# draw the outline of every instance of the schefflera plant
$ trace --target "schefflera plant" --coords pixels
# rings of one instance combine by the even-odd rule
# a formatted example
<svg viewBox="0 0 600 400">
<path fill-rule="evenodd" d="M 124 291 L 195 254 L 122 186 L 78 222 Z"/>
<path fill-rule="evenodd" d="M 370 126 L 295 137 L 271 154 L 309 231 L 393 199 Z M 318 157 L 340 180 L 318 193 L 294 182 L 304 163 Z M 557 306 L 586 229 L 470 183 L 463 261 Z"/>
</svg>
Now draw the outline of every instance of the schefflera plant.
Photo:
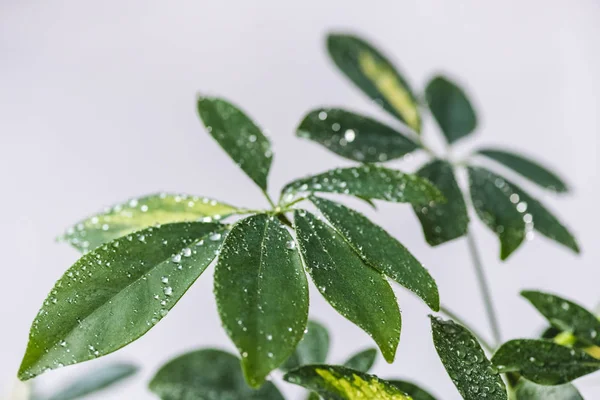
<svg viewBox="0 0 600 400">
<path fill-rule="evenodd" d="M 405 247 L 361 214 L 336 202 L 319 197 L 314 193 L 332 193 L 393 202 L 406 202 L 417 206 L 445 200 L 438 190 L 424 178 L 377 166 L 363 166 L 333 170 L 291 182 L 283 188 L 281 200 L 277 205 L 267 193 L 267 179 L 273 156 L 270 142 L 257 125 L 235 106 L 220 98 L 200 97 L 197 103 L 199 115 L 209 133 L 263 192 L 272 207 L 263 211 L 234 206 L 208 198 L 164 193 L 141 197 L 118 204 L 81 221 L 67 231 L 62 239 L 85 253 L 56 283 L 33 322 L 27 347 L 18 375 L 25 381 L 48 370 L 93 359 L 115 351 L 144 335 L 167 314 L 215 259 L 214 292 L 223 326 L 239 351 L 243 373 L 248 384 L 255 388 L 262 385 L 269 373 L 288 359 L 305 332 L 309 305 L 307 271 L 321 293 L 337 311 L 371 336 L 389 363 L 394 359 L 400 336 L 401 317 L 397 301 L 387 278 L 394 280 L 420 297 L 435 312 L 439 307 L 438 289 L 431 275 Z M 299 207 L 305 200 L 311 201 L 327 220 Z"/>
</svg>

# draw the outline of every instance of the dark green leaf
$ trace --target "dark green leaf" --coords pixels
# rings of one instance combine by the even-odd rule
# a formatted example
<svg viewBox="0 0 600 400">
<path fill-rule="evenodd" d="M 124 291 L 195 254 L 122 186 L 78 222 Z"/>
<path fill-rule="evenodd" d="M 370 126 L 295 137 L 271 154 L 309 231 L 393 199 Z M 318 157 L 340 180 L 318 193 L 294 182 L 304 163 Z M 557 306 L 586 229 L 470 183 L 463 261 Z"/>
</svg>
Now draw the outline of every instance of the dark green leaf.
<svg viewBox="0 0 600 400">
<path fill-rule="evenodd" d="M 550 294 L 537 291 L 522 291 L 521 295 L 531 302 L 538 310 L 553 326 L 563 331 L 567 331 L 572 332 L 575 337 L 589 344 L 600 346 L 600 322 L 595 315 L 579 305 L 563 298 Z"/>
<path fill-rule="evenodd" d="M 259 127 L 246 115 L 238 108 L 225 100 L 217 98 L 200 97 L 197 103 L 199 115 L 208 131 L 212 136 L 229 155 L 240 168 L 263 190 L 267 190 L 267 178 L 272 161 L 272 152 L 269 139 L 264 135 Z"/>
<path fill-rule="evenodd" d="M 421 168 L 417 173 L 421 177 L 427 179 L 439 189 L 447 201 L 443 203 L 426 204 L 413 207 L 421 223 L 426 240 L 430 245 L 435 246 L 465 235 L 468 230 L 469 218 L 463 195 L 454 175 L 452 167 L 447 161 L 441 160 L 434 160 Z"/>
<path fill-rule="evenodd" d="M 318 400 L 322 398 L 316 393 L 312 392 L 308 395 L 307 400 Z"/>
<path fill-rule="evenodd" d="M 344 361 L 344 366 L 348 368 L 362 372 L 367 372 L 371 369 L 375 362 L 378 353 L 376 348 L 372 348 L 370 349 L 364 350 L 354 355 L 345 362 Z"/>
<path fill-rule="evenodd" d="M 311 200 L 326 218 L 341 234 L 361 257 L 371 266 L 394 280 L 420 297 L 436 312 L 439 308 L 439 296 L 436 283 L 419 261 L 401 244 L 380 227 L 374 224 L 363 215 L 340 204 L 321 198 L 312 196 Z"/>
<path fill-rule="evenodd" d="M 308 320 L 307 328 L 302 339 L 298 344 L 295 351 L 280 368 L 285 372 L 306 364 L 317 364 L 324 363 L 326 360 L 329 348 L 329 335 L 327 329 L 319 323 Z"/>
<path fill-rule="evenodd" d="M 367 266 L 339 234 L 312 214 L 303 210 L 297 210 L 294 214 L 294 224 L 303 258 L 307 269 L 319 291 L 338 312 L 368 333 L 379 346 L 387 362 L 393 362 L 400 335 L 401 321 L 400 314 L 394 293 L 385 278 L 373 268 Z"/>
<path fill-rule="evenodd" d="M 317 393 L 326 400 L 363 400 L 367 399 L 378 400 L 412 400 L 393 385 L 373 375 L 369 375 L 364 373 L 339 366 L 323 365 L 310 365 L 301 367 L 288 373 L 284 376 L 284 380 L 293 384 L 302 386 Z"/>
<path fill-rule="evenodd" d="M 525 378 L 539 384 L 546 385 L 558 385 L 566 383 L 584 375 L 597 371 L 600 367 L 600 360 L 594 358 L 583 351 L 578 349 L 566 347 L 549 341 L 529 339 L 518 339 L 504 343 L 497 351 L 492 358 L 493 364 L 502 372 L 518 372 Z"/>
<path fill-rule="evenodd" d="M 59 239 L 67 242 L 79 250 L 85 252 L 92 250 L 100 245 L 138 230 L 147 228 L 157 224 L 163 224 L 177 222 L 198 221 L 211 222 L 240 211 L 236 208 L 209 198 L 177 194 L 160 193 L 132 199 L 109 207 L 104 211 L 79 222 L 70 228 Z"/>
<path fill-rule="evenodd" d="M 558 192 L 567 192 L 569 187 L 555 174 L 546 168 L 535 162 L 523 156 L 507 151 L 495 149 L 481 149 L 478 153 L 494 160 L 517 172 L 526 178 L 539 185 L 550 190 Z"/>
<path fill-rule="evenodd" d="M 225 329 L 242 356 L 242 369 L 248 383 L 254 387 L 260 386 L 270 372 L 280 366 L 291 355 L 304 333 L 308 315 L 308 284 L 296 243 L 290 234 L 277 218 L 264 214 L 259 214 L 244 219 L 235 224 L 224 243 L 216 266 L 214 280 L 216 297 L 219 313 Z"/>
<path fill-rule="evenodd" d="M 473 132 L 477 125 L 477 118 L 472 105 L 463 90 L 445 76 L 436 76 L 427 84 L 426 91 L 426 99 L 430 110 L 437 122 L 448 143 L 451 144 Z"/>
<path fill-rule="evenodd" d="M 83 256 L 58 280 L 33 323 L 26 352 L 19 371 L 20 379 L 30 379 L 47 370 L 92 359 L 115 351 L 142 336 L 164 317 L 211 262 L 220 248 L 227 227 L 216 223 L 186 222 L 169 224 L 143 230 L 105 244 Z"/>
<path fill-rule="evenodd" d="M 506 388 L 499 374 L 493 369 L 491 364 L 474 335 L 465 328 L 451 321 L 445 321 L 439 318 L 431 317 L 434 344 L 441 360 L 449 375 L 460 393 L 465 400 L 479 400 L 485 398 L 491 400 L 507 400 Z"/>
<path fill-rule="evenodd" d="M 372 46 L 356 36 L 344 34 L 330 34 L 327 39 L 327 45 L 330 56 L 341 71 L 368 96 L 394 116 L 417 132 L 421 131 L 421 121 L 419 113 L 417 100 L 408 84 L 384 55 Z"/>
<path fill-rule="evenodd" d="M 399 380 L 392 380 L 388 382 L 393 385 L 408 395 L 414 400 L 436 400 L 436 398 L 426 391 L 415 384 L 411 382 Z"/>
<path fill-rule="evenodd" d="M 547 386 L 539 385 L 521 378 L 516 388 L 516 400 L 584 400 L 580 393 L 578 391 L 572 384 L 568 384 L 556 386 Z"/>
<path fill-rule="evenodd" d="M 343 168 L 334 169 L 317 175 L 299 179 L 288 184 L 281 190 L 285 201 L 291 201 L 299 193 L 319 192 L 345 194 L 370 199 L 377 199 L 392 202 L 407 202 L 420 205 L 432 202 L 444 202 L 444 198 L 437 188 L 428 181 L 415 175 L 403 173 L 399 171 L 372 165 L 365 165 L 357 167 Z"/>
<path fill-rule="evenodd" d="M 47 398 L 47 400 L 71 400 L 80 398 L 105 389 L 128 378 L 136 373 L 138 369 L 136 365 L 121 363 L 113 363 L 93 370 L 82 376 L 77 378 L 73 383 L 58 391 L 58 392 Z"/>
<path fill-rule="evenodd" d="M 390 127 L 370 118 L 339 109 L 332 109 L 328 108 L 314 110 L 305 117 L 297 129 L 297 135 L 314 141 L 324 146 L 331 151 L 341 156 L 351 160 L 368 163 L 385 161 L 399 158 L 420 148 L 415 142 Z"/>
<path fill-rule="evenodd" d="M 273 382 L 267 382 L 257 390 L 250 388 L 246 383 L 240 367 L 240 359 L 230 354 L 219 350 L 209 349 L 204 349 L 184 354 L 170 361 L 160 369 L 149 384 L 149 389 L 163 400 L 285 400 Z"/>
</svg>

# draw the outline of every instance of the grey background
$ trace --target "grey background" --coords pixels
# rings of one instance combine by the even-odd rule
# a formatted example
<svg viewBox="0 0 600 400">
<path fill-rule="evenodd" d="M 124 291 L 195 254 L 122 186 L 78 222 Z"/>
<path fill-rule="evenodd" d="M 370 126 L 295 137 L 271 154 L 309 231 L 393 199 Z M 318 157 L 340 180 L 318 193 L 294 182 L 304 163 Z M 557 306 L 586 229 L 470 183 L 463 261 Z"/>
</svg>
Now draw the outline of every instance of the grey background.
<svg viewBox="0 0 600 400">
<path fill-rule="evenodd" d="M 269 182 L 273 195 L 289 179 L 349 163 L 311 143 L 294 137 L 294 129 L 304 112 L 319 105 L 340 105 L 393 122 L 334 70 L 324 51 L 323 38 L 329 30 L 352 30 L 365 35 L 387 51 L 419 90 L 433 73 L 441 70 L 462 81 L 478 105 L 481 123 L 476 136 L 459 144 L 456 154 L 465 154 L 476 145 L 502 145 L 533 155 L 566 175 L 574 190 L 571 195 L 560 197 L 544 194 L 529 185 L 577 234 L 584 250 L 581 258 L 539 236 L 524 246 L 506 263 L 499 262 L 497 239 L 476 220 L 472 226 L 483 252 L 505 339 L 533 335 L 543 326 L 542 318 L 517 295 L 520 288 L 539 288 L 563 294 L 593 308 L 600 299 L 598 289 L 597 196 L 600 69 L 600 4 L 596 1 L 465 1 L 421 0 L 354 2 L 337 1 L 104 1 L 100 2 L 0 0 L 0 208 L 1 212 L 0 389 L 5 392 L 11 385 L 25 347 L 29 325 L 52 284 L 78 256 L 74 250 L 53 240 L 64 228 L 94 211 L 132 196 L 163 190 L 210 196 L 235 204 L 266 207 L 260 193 L 201 127 L 194 109 L 196 92 L 225 96 L 240 105 L 270 132 L 276 155 Z M 151 399 L 143 386 L 159 365 L 180 352 L 203 346 L 233 347 L 220 326 L 212 293 L 211 269 L 203 276 L 165 320 L 138 341 L 103 359 L 53 372 L 39 379 L 44 388 L 55 386 L 93 366 L 112 360 L 132 360 L 144 365 L 143 373 L 134 381 L 97 399 Z M 443 301 L 485 332 L 489 334 L 464 239 L 433 249 L 424 242 L 417 220 L 408 205 L 381 204 L 379 213 L 358 206 L 397 237 L 425 263 L 439 283 Z M 405 377 L 423 383 L 442 399 L 459 399 L 432 346 L 426 307 L 408 292 L 397 289 L 404 322 L 396 363 L 388 365 L 380 359 L 374 371 L 385 377 Z M 355 350 L 372 345 L 367 335 L 339 316 L 313 290 L 310 312 L 333 330 L 332 361 L 340 362 Z M 587 398 L 600 398 L 600 378 L 598 374 L 579 380 L 577 385 Z M 442 149 L 435 127 L 427 120 L 424 135 L 438 149 Z M 422 160 L 421 156 L 391 165 L 411 172 Z M 300 392 L 285 384 L 285 391 L 299 397 Z"/>
</svg>

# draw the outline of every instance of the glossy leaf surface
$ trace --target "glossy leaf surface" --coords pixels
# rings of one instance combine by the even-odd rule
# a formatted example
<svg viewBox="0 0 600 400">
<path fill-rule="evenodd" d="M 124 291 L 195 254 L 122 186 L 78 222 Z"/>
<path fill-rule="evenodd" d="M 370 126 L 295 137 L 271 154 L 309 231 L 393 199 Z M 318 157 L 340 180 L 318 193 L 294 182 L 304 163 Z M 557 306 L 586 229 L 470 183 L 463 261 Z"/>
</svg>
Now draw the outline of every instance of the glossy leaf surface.
<svg viewBox="0 0 600 400">
<path fill-rule="evenodd" d="M 436 398 L 426 391 L 417 385 L 411 382 L 399 380 L 390 380 L 389 383 L 396 387 L 409 396 L 413 400 L 436 400 Z"/>
<path fill-rule="evenodd" d="M 310 364 L 320 364 L 325 362 L 328 354 L 330 341 L 328 332 L 326 328 L 318 322 L 309 320 L 307 324 L 306 330 L 302 339 L 298 344 L 294 352 L 280 368 L 285 372 L 303 365 Z"/>
<path fill-rule="evenodd" d="M 400 243 L 382 228 L 374 224 L 362 214 L 340 204 L 321 198 L 312 196 L 311 200 L 326 218 L 343 236 L 360 256 L 371 266 L 394 280 L 420 297 L 436 312 L 439 308 L 439 296 L 436 283 L 419 261 Z"/>
<path fill-rule="evenodd" d="M 189 222 L 201 220 L 205 222 L 215 221 L 237 212 L 237 208 L 208 198 L 178 194 L 159 193 L 132 199 L 112 206 L 103 211 L 81 221 L 68 229 L 59 239 L 67 242 L 79 250 L 85 252 L 94 249 L 102 244 L 136 231 L 150 227 L 157 224 L 163 224 L 175 222 Z"/>
<path fill-rule="evenodd" d="M 163 400 L 285 400 L 277 388 L 269 381 L 258 389 L 251 389 L 245 381 L 240 365 L 240 360 L 233 355 L 220 350 L 210 349 L 204 349 L 184 354 L 170 361 L 159 370 L 153 378 L 149 385 L 150 390 Z"/>
<path fill-rule="evenodd" d="M 197 104 L 200 117 L 208 131 L 233 160 L 261 189 L 266 190 L 267 186 L 267 179 L 272 161 L 272 153 L 270 141 L 262 132 L 260 128 L 245 114 L 238 108 L 225 100 L 217 98 L 200 97 Z"/>
<path fill-rule="evenodd" d="M 19 371 L 19 378 L 24 379 L 32 378 L 47 370 L 92 359 L 115 351 L 142 336 L 167 314 L 216 256 L 227 230 L 226 226 L 215 223 L 188 222 L 168 224 L 140 231 L 105 244 L 83 256 L 58 280 L 32 325 L 26 352 Z"/>
<path fill-rule="evenodd" d="M 399 158 L 418 149 L 419 145 L 399 132 L 390 127 L 370 118 L 340 109 L 325 108 L 312 111 L 305 117 L 297 129 L 297 135 L 319 143 L 331 151 L 347 159 L 366 163 L 381 162 Z"/>
<path fill-rule="evenodd" d="M 555 386 L 549 386 L 539 385 L 521 378 L 515 390 L 516 400 L 584 400 L 578 390 L 571 384 L 567 384 Z"/>
<path fill-rule="evenodd" d="M 431 322 L 434 344 L 438 354 L 446 370 L 462 397 L 466 400 L 479 400 L 483 398 L 494 400 L 507 400 L 506 386 L 500 376 L 492 367 L 483 350 L 472 333 L 462 326 L 449 320 L 445 321 L 439 318 L 431 317 Z"/>
<path fill-rule="evenodd" d="M 269 373 L 287 360 L 304 334 L 308 315 L 308 285 L 299 252 L 291 235 L 277 218 L 262 213 L 244 219 L 235 224 L 224 243 L 215 270 L 215 292 L 219 313 L 225 329 L 242 356 L 242 369 L 250 386 L 256 387 L 262 384 Z"/>
<path fill-rule="evenodd" d="M 355 354 L 346 361 L 345 361 L 343 365 L 348 368 L 358 371 L 367 373 L 371 369 L 375 362 L 377 357 L 378 352 L 375 348 L 364 350 Z"/>
<path fill-rule="evenodd" d="M 594 358 L 583 351 L 578 349 L 566 347 L 549 341 L 529 339 L 517 339 L 504 343 L 497 351 L 492 358 L 493 364 L 502 372 L 518 372 L 526 379 L 542 385 L 558 385 L 567 383 L 577 378 L 596 371 L 600 368 L 600 360 Z"/>
<path fill-rule="evenodd" d="M 299 210 L 294 213 L 294 223 L 304 262 L 317 288 L 329 303 L 342 315 L 361 328 L 371 336 L 378 345 L 387 361 L 392 363 L 399 342 L 401 323 L 400 313 L 394 293 L 385 278 L 373 268 L 367 266 L 339 234 L 312 214 L 303 210 Z"/>
</svg>

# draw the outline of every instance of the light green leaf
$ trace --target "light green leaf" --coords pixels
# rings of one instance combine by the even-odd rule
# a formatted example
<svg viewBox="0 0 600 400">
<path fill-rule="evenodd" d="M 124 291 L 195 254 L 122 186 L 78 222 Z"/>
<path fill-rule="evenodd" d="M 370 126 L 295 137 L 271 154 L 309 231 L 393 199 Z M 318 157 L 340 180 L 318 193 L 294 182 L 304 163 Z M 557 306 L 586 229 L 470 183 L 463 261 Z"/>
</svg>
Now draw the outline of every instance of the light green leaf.
<svg viewBox="0 0 600 400">
<path fill-rule="evenodd" d="M 373 165 L 364 165 L 359 167 L 339 168 L 316 175 L 299 179 L 288 184 L 283 188 L 282 193 L 285 201 L 291 201 L 298 193 L 312 193 L 316 192 L 344 194 L 363 198 L 384 200 L 391 202 L 407 202 L 419 205 L 426 204 L 430 202 L 444 202 L 444 198 L 437 188 L 428 181 L 415 175 L 403 173 L 399 171 Z"/>
<path fill-rule="evenodd" d="M 406 81 L 397 71 L 388 59 L 380 52 L 361 38 L 346 34 L 330 34 L 327 39 L 327 45 L 330 56 L 339 69 L 357 86 L 380 106 L 418 133 L 421 129 L 421 120 L 418 108 L 418 103 L 411 89 Z"/>
<path fill-rule="evenodd" d="M 325 363 L 329 349 L 329 334 L 326 328 L 318 322 L 309 320 L 307 324 L 307 328 L 302 339 L 298 344 L 295 351 L 280 368 L 285 372 L 296 368 L 302 365 L 311 364 L 316 364 Z"/>
<path fill-rule="evenodd" d="M 506 388 L 499 374 L 493 369 L 491 364 L 474 335 L 465 328 L 449 320 L 445 321 L 439 318 L 431 317 L 431 323 L 435 348 L 444 366 L 462 397 L 466 400 L 479 400 L 483 398 L 490 400 L 507 400 Z"/>
<path fill-rule="evenodd" d="M 135 365 L 123 363 L 113 363 L 93 370 L 84 375 L 77 378 L 74 382 L 47 398 L 47 400 L 69 400 L 78 399 L 105 389 L 130 377 L 136 373 L 139 368 Z"/>
<path fill-rule="evenodd" d="M 203 349 L 184 354 L 172 360 L 163 366 L 155 375 L 149 385 L 150 390 L 163 400 L 285 400 L 273 382 L 267 382 L 258 389 L 253 389 L 247 385 L 240 367 L 240 359 L 226 352 L 214 349 Z"/>
<path fill-rule="evenodd" d="M 561 330 L 570 332 L 578 339 L 588 344 L 600 346 L 600 322 L 595 315 L 579 305 L 566 299 L 550 294 L 537 291 L 522 291 L 521 295 L 531 302 L 546 319 L 555 327 Z"/>
<path fill-rule="evenodd" d="M 403 392 L 410 396 L 414 400 L 436 400 L 436 398 L 426 391 L 415 384 L 411 382 L 399 380 L 390 380 L 388 382 L 399 389 Z"/>
<path fill-rule="evenodd" d="M 169 224 L 143 230 L 102 245 L 82 257 L 58 280 L 32 324 L 29 341 L 19 372 L 19 378 L 24 380 L 32 378 L 48 370 L 92 359 L 115 351 L 139 338 L 163 318 L 207 267 L 215 257 L 227 230 L 226 226 L 215 223 L 186 222 Z"/>
<path fill-rule="evenodd" d="M 225 329 L 242 356 L 242 369 L 248 383 L 254 387 L 260 386 L 270 372 L 280 366 L 292 353 L 303 336 L 308 316 L 308 284 L 296 243 L 290 234 L 277 218 L 264 214 L 259 214 L 244 219 L 235 224 L 224 243 L 215 271 L 215 292 L 219 313 Z"/>
<path fill-rule="evenodd" d="M 581 350 L 567 347 L 546 340 L 518 339 L 504 343 L 497 351 L 492 358 L 492 362 L 500 372 L 518 372 L 526 379 L 542 385 L 558 385 L 567 383 L 577 378 L 591 373 L 600 369 L 600 360 L 594 358 Z"/>
<path fill-rule="evenodd" d="M 584 400 L 580 393 L 572 384 L 568 384 L 556 386 L 547 386 L 539 385 L 524 379 L 520 379 L 515 390 L 516 396 L 516 400 Z"/>
<path fill-rule="evenodd" d="M 382 228 L 374 224 L 363 215 L 340 204 L 321 198 L 312 196 L 311 200 L 323 215 L 348 242 L 367 264 L 391 278 L 420 297 L 436 312 L 439 308 L 439 296 L 436 283 L 419 261 L 400 243 Z"/>
<path fill-rule="evenodd" d="M 348 368 L 362 372 L 367 372 L 371 369 L 375 362 L 378 354 L 377 349 L 373 348 L 361 351 L 355 354 L 346 361 L 344 362 L 344 366 Z"/>
<path fill-rule="evenodd" d="M 508 151 L 496 149 L 480 149 L 477 153 L 494 160 L 513 170 L 526 178 L 542 187 L 549 189 L 549 190 L 563 193 L 569 191 L 566 183 L 553 172 L 534 161 L 521 155 Z"/>
<path fill-rule="evenodd" d="M 408 396 L 391 384 L 373 375 L 369 375 L 358 371 L 339 366 L 323 365 L 311 365 L 301 367 L 288 373 L 284 376 L 284 380 L 293 384 L 302 386 L 317 393 L 326 400 L 412 400 Z"/>
<path fill-rule="evenodd" d="M 351 160 L 368 163 L 381 162 L 399 158 L 420 148 L 416 143 L 399 132 L 373 119 L 340 109 L 323 108 L 312 111 L 306 115 L 297 130 L 298 136 L 317 142 L 336 154 Z"/>
<path fill-rule="evenodd" d="M 415 212 L 421 223 L 426 240 L 431 246 L 436 246 L 457 238 L 466 235 L 468 230 L 469 218 L 463 195 L 455 177 L 452 167 L 447 161 L 441 160 L 434 160 L 421 168 L 416 174 L 428 180 L 436 186 L 447 200 L 445 203 L 436 203 L 413 206 Z"/>
<path fill-rule="evenodd" d="M 245 114 L 237 107 L 223 99 L 218 98 L 200 97 L 197 104 L 199 115 L 208 131 L 239 167 L 263 190 L 267 190 L 267 179 L 273 156 L 269 139 L 264 135 L 259 127 Z"/>
<path fill-rule="evenodd" d="M 477 119 L 475 111 L 467 96 L 461 88 L 444 76 L 435 76 L 427 85 L 425 92 L 427 102 L 430 110 L 437 122 L 448 143 L 451 144 L 473 132 L 477 125 Z"/>
<path fill-rule="evenodd" d="M 94 249 L 100 245 L 138 230 L 147 228 L 157 224 L 194 221 L 212 222 L 241 211 L 234 207 L 209 198 L 178 194 L 159 193 L 132 199 L 109 207 L 103 211 L 81 221 L 70 228 L 59 239 L 67 242 L 79 250 L 85 252 Z"/>
<path fill-rule="evenodd" d="M 389 362 L 393 362 L 400 335 L 401 323 L 400 312 L 393 291 L 383 276 L 374 269 L 366 265 L 348 244 L 331 228 L 312 214 L 302 209 L 294 212 L 294 223 L 300 248 L 306 267 L 318 289 L 328 302 L 343 316 L 361 328 L 371 336 L 380 348 L 385 359 Z"/>
</svg>

